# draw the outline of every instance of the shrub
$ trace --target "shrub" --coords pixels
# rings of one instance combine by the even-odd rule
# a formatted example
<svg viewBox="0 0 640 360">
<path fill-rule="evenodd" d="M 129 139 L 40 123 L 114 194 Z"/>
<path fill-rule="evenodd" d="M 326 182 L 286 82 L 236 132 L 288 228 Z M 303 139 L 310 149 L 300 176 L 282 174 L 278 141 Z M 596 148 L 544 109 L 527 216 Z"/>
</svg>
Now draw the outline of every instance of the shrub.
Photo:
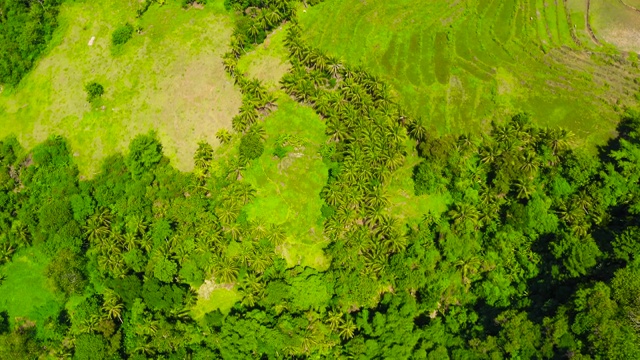
<svg viewBox="0 0 640 360">
<path fill-rule="evenodd" d="M 155 132 L 148 135 L 137 135 L 129 145 L 129 153 L 126 159 L 127 166 L 133 177 L 135 179 L 139 178 L 143 173 L 149 170 L 161 160 L 163 155 L 162 150 L 162 146 L 155 136 Z"/>
<path fill-rule="evenodd" d="M 91 103 L 92 103 L 99 98 L 104 94 L 104 89 L 102 85 L 94 81 L 91 82 L 85 85 L 85 90 L 87 94 L 87 101 Z"/>
<path fill-rule="evenodd" d="M 440 177 L 437 170 L 428 163 L 424 161 L 418 165 L 414 169 L 413 175 L 415 195 L 420 196 L 418 195 L 428 194 L 433 192 L 437 190 L 440 182 Z"/>
<path fill-rule="evenodd" d="M 116 46 L 124 44 L 130 40 L 133 34 L 134 30 L 133 25 L 126 23 L 115 30 L 112 35 L 112 44 Z"/>
<path fill-rule="evenodd" d="M 280 144 L 276 144 L 275 148 L 274 149 L 273 154 L 277 157 L 281 159 L 287 156 L 287 155 L 290 150 L 288 147 L 284 147 Z"/>
<path fill-rule="evenodd" d="M 251 133 L 242 137 L 239 149 L 240 155 L 248 159 L 255 159 L 261 156 L 264 151 L 264 145 L 260 138 L 258 134 Z"/>
</svg>

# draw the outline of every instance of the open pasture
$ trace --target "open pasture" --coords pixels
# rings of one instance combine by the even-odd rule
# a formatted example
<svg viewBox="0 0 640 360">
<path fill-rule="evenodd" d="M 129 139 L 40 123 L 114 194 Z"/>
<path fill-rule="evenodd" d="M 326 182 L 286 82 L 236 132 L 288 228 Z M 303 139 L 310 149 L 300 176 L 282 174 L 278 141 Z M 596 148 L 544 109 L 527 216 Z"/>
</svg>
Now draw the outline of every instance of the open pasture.
<svg viewBox="0 0 640 360">
<path fill-rule="evenodd" d="M 204 9 L 190 8 L 184 11 L 176 1 L 160 6 L 154 3 L 140 19 L 135 18 L 137 1 L 115 0 L 106 2 L 67 2 L 62 5 L 56 38 L 36 66 L 15 89 L 5 89 L 0 95 L 0 137 L 15 133 L 24 145 L 31 146 L 54 134 L 60 134 L 69 139 L 83 175 L 92 176 L 98 168 L 102 158 L 114 153 L 123 151 L 136 134 L 156 130 L 165 148 L 165 152 L 180 170 L 190 170 L 193 165 L 192 157 L 199 140 L 203 139 L 216 144 L 215 133 L 221 127 L 230 128 L 231 119 L 240 105 L 241 95 L 223 69 L 221 56 L 227 49 L 232 29 L 232 20 L 220 1 L 211 1 Z M 127 22 L 141 27 L 140 33 L 134 32 L 131 40 L 118 48 L 112 47 L 111 38 L 113 30 Z M 100 103 L 94 108 L 87 102 L 84 85 L 95 80 L 104 86 L 105 93 Z M 95 40 L 92 46 L 87 45 L 93 36 Z"/>
<path fill-rule="evenodd" d="M 424 1 L 363 2 L 358 0 L 329 0 L 300 14 L 306 37 L 311 44 L 340 57 L 352 64 L 358 64 L 390 83 L 397 94 L 400 102 L 414 115 L 425 117 L 437 131 L 458 133 L 488 129 L 491 120 L 501 121 L 517 112 L 526 111 L 541 125 L 560 126 L 570 129 L 584 142 L 601 143 L 613 135 L 618 112 L 622 106 L 636 104 L 638 70 L 625 54 L 616 53 L 611 46 L 602 45 L 592 39 L 587 21 L 586 2 L 538 0 L 519 1 L 485 0 L 476 2 Z"/>
</svg>

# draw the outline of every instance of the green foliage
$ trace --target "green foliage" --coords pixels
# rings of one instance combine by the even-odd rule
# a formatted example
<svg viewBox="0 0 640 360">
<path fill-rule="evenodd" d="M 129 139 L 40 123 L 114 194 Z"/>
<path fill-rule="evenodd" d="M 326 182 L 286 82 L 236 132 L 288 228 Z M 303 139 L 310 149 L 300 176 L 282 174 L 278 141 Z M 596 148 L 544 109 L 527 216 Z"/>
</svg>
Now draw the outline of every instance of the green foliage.
<svg viewBox="0 0 640 360">
<path fill-rule="evenodd" d="M 134 178 L 139 178 L 142 174 L 151 169 L 154 165 L 158 164 L 163 157 L 162 146 L 156 138 L 154 133 L 147 135 L 138 135 L 132 141 L 129 147 L 129 153 L 125 161 L 129 170 Z"/>
<path fill-rule="evenodd" d="M 119 46 L 123 45 L 129 41 L 132 37 L 134 30 L 133 26 L 129 23 L 125 23 L 114 30 L 112 34 L 112 44 L 115 46 Z"/>
<path fill-rule="evenodd" d="M 177 270 L 177 265 L 173 261 L 163 258 L 158 261 L 155 266 L 154 271 L 154 275 L 157 279 L 167 283 L 173 282 L 173 278 L 176 274 Z"/>
<path fill-rule="evenodd" d="M 429 163 L 423 161 L 423 162 L 418 165 L 414 168 L 413 181 L 414 179 L 415 193 L 416 195 L 420 195 L 429 194 L 435 192 L 439 189 L 440 185 L 440 177 L 437 169 L 431 168 Z"/>
<path fill-rule="evenodd" d="M 90 334 L 82 334 L 76 339 L 75 350 L 74 358 L 79 359 L 104 359 L 108 358 L 106 350 L 107 345 L 104 340 L 102 336 Z"/>
<path fill-rule="evenodd" d="M 46 269 L 46 274 L 52 281 L 57 289 L 69 296 L 82 293 L 87 283 L 86 278 L 83 272 L 84 265 L 78 257 L 68 250 L 61 250 L 49 264 Z"/>
<path fill-rule="evenodd" d="M 255 159 L 261 156 L 264 151 L 264 144 L 258 135 L 253 133 L 250 133 L 243 136 L 240 143 L 239 147 L 240 155 L 245 158 L 250 160 Z"/>
<path fill-rule="evenodd" d="M 527 114 L 493 123 L 491 131 L 482 137 L 428 134 L 421 121 L 410 118 L 390 97 L 380 80 L 303 44 L 299 28 L 292 24 L 286 34 L 292 70 L 281 83 L 292 99 L 274 99 L 263 84 L 232 74 L 245 95 L 241 112 L 232 125 L 241 139 L 220 132 L 225 144 L 217 149 L 203 141 L 196 147 L 193 173 L 180 172 L 172 168 L 154 134 L 135 136 L 126 155 L 109 157 L 92 179 L 80 179 L 66 140 L 54 136 L 27 152 L 13 138 L 0 142 L 0 271 L 7 276 L 0 283 L 0 358 L 68 357 L 85 358 L 455 358 L 555 358 L 570 354 L 577 358 L 639 358 L 638 326 L 640 322 L 637 217 L 640 212 L 640 115 L 630 112 L 619 128 L 619 134 L 597 157 L 572 149 L 568 130 L 535 127 Z M 242 22 L 268 21 L 269 12 L 290 7 L 290 2 L 233 2 L 229 4 L 245 11 Z M 265 147 L 281 155 L 296 150 L 282 161 L 263 155 Z M 441 206 L 421 207 L 418 203 L 435 197 Z M 278 110 L 266 116 L 277 101 Z"/>
<path fill-rule="evenodd" d="M 0 83 L 16 85 L 33 66 L 40 54 L 46 47 L 57 27 L 57 17 L 60 0 L 44 0 L 36 4 L 29 2 L 9 0 L 1 0 L 0 8 Z"/>
<path fill-rule="evenodd" d="M 87 100 L 89 103 L 93 103 L 97 100 L 101 98 L 104 93 L 104 89 L 102 85 L 94 81 L 91 82 L 86 84 L 85 87 L 85 91 L 87 94 Z"/>
</svg>

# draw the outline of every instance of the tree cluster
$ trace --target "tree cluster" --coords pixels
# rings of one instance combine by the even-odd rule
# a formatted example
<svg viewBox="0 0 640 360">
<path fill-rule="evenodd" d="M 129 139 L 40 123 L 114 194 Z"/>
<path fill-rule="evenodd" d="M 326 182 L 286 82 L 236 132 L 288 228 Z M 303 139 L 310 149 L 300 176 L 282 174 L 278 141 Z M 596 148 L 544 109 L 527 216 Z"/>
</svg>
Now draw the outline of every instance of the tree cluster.
<svg viewBox="0 0 640 360">
<path fill-rule="evenodd" d="M 45 48 L 57 26 L 57 16 L 60 0 L 21 1 L 17 0 L 0 0 L 0 84 L 16 85 L 33 66 L 39 55 Z"/>
</svg>

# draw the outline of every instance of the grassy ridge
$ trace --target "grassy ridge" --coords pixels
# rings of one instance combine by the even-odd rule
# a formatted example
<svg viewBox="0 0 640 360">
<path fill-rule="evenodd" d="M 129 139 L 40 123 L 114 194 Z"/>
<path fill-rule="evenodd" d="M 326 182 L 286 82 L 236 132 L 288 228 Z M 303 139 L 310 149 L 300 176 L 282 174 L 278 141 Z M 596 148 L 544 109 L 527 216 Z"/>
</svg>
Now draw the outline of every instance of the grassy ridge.
<svg viewBox="0 0 640 360">
<path fill-rule="evenodd" d="M 362 65 L 391 83 L 405 106 L 417 115 L 428 117 L 435 128 L 441 132 L 463 132 L 476 129 L 487 129 L 491 119 L 523 111 L 529 112 L 544 125 L 554 125 L 569 128 L 586 142 L 600 143 L 613 134 L 614 122 L 603 123 L 602 118 L 616 119 L 615 105 L 634 104 L 637 90 L 632 81 L 640 74 L 623 56 L 586 53 L 597 48 L 587 35 L 584 14 L 574 1 L 530 0 L 522 2 L 486 0 L 475 3 L 440 1 L 416 2 L 402 1 L 365 3 L 355 0 L 329 0 L 300 14 L 307 40 L 326 51 L 339 55 L 349 63 Z"/>
<path fill-rule="evenodd" d="M 206 8 L 182 10 L 177 2 L 171 2 L 161 7 L 154 4 L 140 20 L 135 19 L 136 3 L 123 0 L 106 2 L 67 2 L 61 7 L 60 25 L 51 49 L 16 89 L 4 91 L 0 96 L 0 138 L 14 132 L 25 146 L 32 146 L 54 133 L 63 135 L 71 142 L 81 170 L 85 176 L 93 174 L 102 158 L 118 151 L 123 151 L 134 135 L 156 129 L 165 147 L 165 151 L 181 170 L 188 170 L 193 166 L 192 157 L 200 138 L 216 144 L 215 131 L 222 127 L 228 127 L 240 104 L 240 94 L 223 70 L 221 56 L 227 49 L 232 27 L 231 20 L 222 5 L 222 1 L 210 1 Z M 143 30 L 118 50 L 111 46 L 111 35 L 114 29 L 127 21 L 141 26 Z M 95 110 L 87 103 L 83 85 L 94 79 L 106 87 L 102 103 Z M 92 47 L 87 45 L 93 35 L 96 39 Z"/>
</svg>

